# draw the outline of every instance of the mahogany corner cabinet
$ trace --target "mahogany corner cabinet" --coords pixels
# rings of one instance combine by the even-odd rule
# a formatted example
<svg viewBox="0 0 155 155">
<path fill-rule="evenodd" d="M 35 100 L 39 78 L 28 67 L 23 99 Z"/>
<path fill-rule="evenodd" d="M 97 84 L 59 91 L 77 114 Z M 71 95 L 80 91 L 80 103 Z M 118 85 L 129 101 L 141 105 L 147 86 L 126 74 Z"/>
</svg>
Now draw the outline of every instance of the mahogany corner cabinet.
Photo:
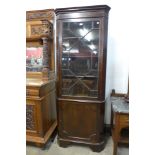
<svg viewBox="0 0 155 155">
<path fill-rule="evenodd" d="M 56 34 L 57 48 L 57 98 L 58 138 L 59 146 L 66 147 L 71 143 L 88 145 L 93 151 L 98 152 L 104 149 L 105 144 L 104 123 L 105 97 L 106 69 L 107 48 L 108 16 L 109 11 L 110 7 L 106 5 L 98 5 L 96 6 L 77 7 L 67 8 L 59 8 L 55 10 L 56 16 L 56 26 L 57 32 Z"/>
</svg>

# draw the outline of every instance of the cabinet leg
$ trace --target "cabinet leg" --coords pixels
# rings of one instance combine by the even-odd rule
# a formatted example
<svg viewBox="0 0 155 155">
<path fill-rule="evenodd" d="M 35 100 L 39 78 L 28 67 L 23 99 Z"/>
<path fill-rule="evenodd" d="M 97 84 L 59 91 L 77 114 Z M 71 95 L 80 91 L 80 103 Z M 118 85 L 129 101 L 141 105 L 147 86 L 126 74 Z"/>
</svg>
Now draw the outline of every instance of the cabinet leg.
<svg viewBox="0 0 155 155">
<path fill-rule="evenodd" d="M 65 148 L 69 146 L 70 144 L 70 142 L 69 142 L 58 140 L 58 142 L 59 146 Z"/>
<path fill-rule="evenodd" d="M 93 152 L 101 152 L 105 147 L 106 143 L 106 139 L 103 140 L 105 141 L 101 141 L 103 142 L 96 144 L 98 145 L 89 145 L 89 146 Z"/>
<path fill-rule="evenodd" d="M 93 146 L 91 145 L 90 147 L 93 152 L 101 152 L 104 148 L 105 147 L 100 145 L 98 146 Z"/>
<path fill-rule="evenodd" d="M 113 153 L 113 155 L 117 155 L 117 151 L 118 143 L 116 142 L 114 142 Z"/>
<path fill-rule="evenodd" d="M 43 145 L 42 150 L 46 150 L 50 148 L 51 144 L 51 141 L 49 140 Z"/>
<path fill-rule="evenodd" d="M 41 148 L 42 148 L 46 145 L 39 143 L 34 143 L 35 146 Z"/>
</svg>

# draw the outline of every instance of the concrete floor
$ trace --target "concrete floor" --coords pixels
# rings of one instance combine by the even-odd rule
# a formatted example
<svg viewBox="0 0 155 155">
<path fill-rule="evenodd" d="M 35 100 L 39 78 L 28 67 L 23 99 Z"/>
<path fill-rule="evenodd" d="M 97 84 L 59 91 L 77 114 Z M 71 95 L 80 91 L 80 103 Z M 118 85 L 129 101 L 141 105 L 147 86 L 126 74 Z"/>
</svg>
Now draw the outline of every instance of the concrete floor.
<svg viewBox="0 0 155 155">
<path fill-rule="evenodd" d="M 113 151 L 113 142 L 111 137 L 109 137 L 109 138 L 106 145 L 105 149 L 99 153 L 92 152 L 90 148 L 85 146 L 82 146 L 72 145 L 66 148 L 59 147 L 59 145 L 57 143 L 57 137 L 56 137 L 53 143 L 49 143 L 49 147 L 47 149 L 43 150 L 39 148 L 32 146 L 27 145 L 26 150 L 26 155 L 112 155 Z M 118 154 L 116 155 L 129 155 L 129 148 L 125 147 L 119 147 L 118 150 Z"/>
</svg>

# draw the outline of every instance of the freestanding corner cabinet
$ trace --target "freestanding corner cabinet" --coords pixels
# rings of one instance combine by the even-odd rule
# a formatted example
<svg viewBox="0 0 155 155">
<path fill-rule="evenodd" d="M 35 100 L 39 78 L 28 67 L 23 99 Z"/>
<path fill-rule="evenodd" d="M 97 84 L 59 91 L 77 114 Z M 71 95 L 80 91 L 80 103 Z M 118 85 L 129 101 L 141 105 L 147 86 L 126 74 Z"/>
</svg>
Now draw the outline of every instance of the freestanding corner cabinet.
<svg viewBox="0 0 155 155">
<path fill-rule="evenodd" d="M 57 125 L 56 116 L 56 108 L 55 104 L 56 100 L 55 81 L 54 70 L 54 63 L 53 32 L 53 26 L 52 22 L 54 13 L 53 10 L 40 10 L 36 11 L 27 11 L 26 13 L 27 17 L 26 26 L 26 80 L 26 139 L 27 143 L 31 143 L 35 144 L 39 146 L 45 146 L 45 145 L 51 136 L 55 129 Z"/>
<path fill-rule="evenodd" d="M 65 147 L 72 143 L 77 143 L 82 144 L 89 145 L 92 150 L 96 152 L 101 151 L 104 147 L 105 142 L 104 137 L 104 121 L 105 99 L 106 66 L 107 48 L 108 15 L 110 7 L 106 5 L 100 5 L 98 6 L 77 7 L 69 8 L 59 8 L 55 10 L 56 15 L 57 41 L 57 100 L 58 122 L 58 141 L 60 146 Z"/>
</svg>

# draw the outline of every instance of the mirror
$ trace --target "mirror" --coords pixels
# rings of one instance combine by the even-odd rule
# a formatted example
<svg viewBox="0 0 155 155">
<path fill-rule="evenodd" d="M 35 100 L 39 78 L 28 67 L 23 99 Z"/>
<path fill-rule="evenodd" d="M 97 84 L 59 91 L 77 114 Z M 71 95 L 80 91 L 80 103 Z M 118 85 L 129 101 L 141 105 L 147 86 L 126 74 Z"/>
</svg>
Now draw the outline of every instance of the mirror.
<svg viewBox="0 0 155 155">
<path fill-rule="evenodd" d="M 43 63 L 43 47 L 26 47 L 26 71 L 40 71 L 42 69 Z"/>
</svg>

